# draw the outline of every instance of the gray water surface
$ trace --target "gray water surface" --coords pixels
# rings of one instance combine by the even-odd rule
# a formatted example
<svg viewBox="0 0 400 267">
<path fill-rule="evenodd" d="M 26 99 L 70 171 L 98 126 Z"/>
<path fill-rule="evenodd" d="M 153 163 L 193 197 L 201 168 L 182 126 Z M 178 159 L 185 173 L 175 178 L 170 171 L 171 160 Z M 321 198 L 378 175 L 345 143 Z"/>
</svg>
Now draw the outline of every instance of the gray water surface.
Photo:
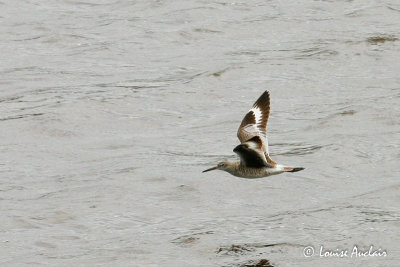
<svg viewBox="0 0 400 267">
<path fill-rule="evenodd" d="M 123 1 L 27 0 L 23 1 L 0 1 L 0 265 L 5 266 L 230 266 L 250 265 L 267 258 L 272 266 L 398 266 L 400 259 L 400 171 L 399 167 L 400 97 L 400 4 L 397 0 L 311 1 Z M 200 173 L 222 160 L 237 160 L 232 150 L 238 143 L 236 131 L 243 116 L 265 89 L 271 93 L 271 113 L 268 130 L 271 157 L 280 164 L 306 167 L 304 171 L 251 180 L 237 178 L 220 171 Z M 319 257 L 319 247 L 334 250 L 352 249 L 354 245 L 367 249 L 372 245 L 387 252 L 387 257 Z M 305 258 L 303 251 L 307 245 L 315 248 L 315 256 Z"/>
</svg>

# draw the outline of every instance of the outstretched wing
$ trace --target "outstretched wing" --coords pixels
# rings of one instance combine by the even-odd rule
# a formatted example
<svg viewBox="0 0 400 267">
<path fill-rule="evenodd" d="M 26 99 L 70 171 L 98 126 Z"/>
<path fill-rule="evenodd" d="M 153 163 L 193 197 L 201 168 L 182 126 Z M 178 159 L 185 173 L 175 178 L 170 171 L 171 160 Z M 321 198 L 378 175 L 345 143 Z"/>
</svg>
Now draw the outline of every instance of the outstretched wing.
<svg viewBox="0 0 400 267">
<path fill-rule="evenodd" d="M 270 111 L 270 99 L 269 92 L 265 91 L 254 104 L 253 106 L 245 116 L 242 121 L 237 133 L 239 139 L 242 144 L 254 136 L 258 136 L 262 137 L 266 139 L 267 128 L 267 124 Z"/>
<path fill-rule="evenodd" d="M 276 163 L 270 159 L 268 152 L 267 128 L 267 124 L 269 116 L 270 110 L 270 96 L 268 91 L 265 91 L 258 99 L 253 106 L 245 116 L 242 121 L 240 125 L 238 130 L 237 135 L 241 143 L 243 144 L 250 139 L 256 136 L 260 137 L 262 144 L 261 150 L 264 152 L 266 160 L 270 166 L 274 166 Z"/>
<path fill-rule="evenodd" d="M 239 145 L 235 147 L 233 151 L 239 155 L 241 160 L 244 164 L 244 165 L 248 167 L 257 168 L 269 166 L 263 150 L 262 149 L 263 144 L 261 138 L 258 136 L 254 136 L 254 137 Z"/>
</svg>

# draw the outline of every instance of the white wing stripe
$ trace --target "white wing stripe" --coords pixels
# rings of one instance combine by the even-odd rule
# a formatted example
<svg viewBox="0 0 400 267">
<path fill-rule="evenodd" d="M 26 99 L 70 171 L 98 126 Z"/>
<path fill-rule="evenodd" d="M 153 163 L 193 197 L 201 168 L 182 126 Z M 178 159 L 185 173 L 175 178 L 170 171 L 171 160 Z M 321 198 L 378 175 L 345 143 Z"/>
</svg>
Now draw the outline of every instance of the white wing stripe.
<svg viewBox="0 0 400 267">
<path fill-rule="evenodd" d="M 253 111 L 254 115 L 255 113 L 256 125 L 259 125 L 261 123 L 262 119 L 262 114 L 260 109 L 258 108 L 253 108 L 249 111 Z"/>
</svg>

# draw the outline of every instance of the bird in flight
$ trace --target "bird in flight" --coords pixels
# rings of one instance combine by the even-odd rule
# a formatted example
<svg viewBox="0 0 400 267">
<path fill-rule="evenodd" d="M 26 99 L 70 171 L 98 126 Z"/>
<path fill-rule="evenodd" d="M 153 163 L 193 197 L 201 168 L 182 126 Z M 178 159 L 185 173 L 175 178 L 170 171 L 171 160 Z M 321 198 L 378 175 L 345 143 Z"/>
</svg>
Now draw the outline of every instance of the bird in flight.
<svg viewBox="0 0 400 267">
<path fill-rule="evenodd" d="M 289 167 L 278 164 L 271 159 L 268 152 L 267 126 L 270 110 L 270 96 L 268 91 L 265 91 L 254 104 L 252 108 L 248 112 L 243 119 L 238 129 L 237 136 L 241 143 L 241 144 L 235 147 L 233 151 L 240 156 L 240 161 L 234 162 L 221 162 L 215 167 L 202 171 L 207 172 L 213 170 L 223 170 L 235 176 L 245 178 L 259 178 L 282 173 L 285 172 L 297 172 L 303 170 L 303 167 Z"/>
</svg>

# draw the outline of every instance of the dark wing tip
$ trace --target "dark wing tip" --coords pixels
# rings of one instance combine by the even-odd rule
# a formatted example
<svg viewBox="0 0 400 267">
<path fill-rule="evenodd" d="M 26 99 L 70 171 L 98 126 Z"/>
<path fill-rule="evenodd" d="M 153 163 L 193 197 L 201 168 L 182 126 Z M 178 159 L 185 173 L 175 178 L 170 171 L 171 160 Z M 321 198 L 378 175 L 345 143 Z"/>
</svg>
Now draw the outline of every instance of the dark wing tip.
<svg viewBox="0 0 400 267">
<path fill-rule="evenodd" d="M 258 99 L 254 104 L 254 107 L 260 107 L 262 108 L 270 105 L 269 104 L 270 95 L 268 90 L 266 90 Z"/>
</svg>

